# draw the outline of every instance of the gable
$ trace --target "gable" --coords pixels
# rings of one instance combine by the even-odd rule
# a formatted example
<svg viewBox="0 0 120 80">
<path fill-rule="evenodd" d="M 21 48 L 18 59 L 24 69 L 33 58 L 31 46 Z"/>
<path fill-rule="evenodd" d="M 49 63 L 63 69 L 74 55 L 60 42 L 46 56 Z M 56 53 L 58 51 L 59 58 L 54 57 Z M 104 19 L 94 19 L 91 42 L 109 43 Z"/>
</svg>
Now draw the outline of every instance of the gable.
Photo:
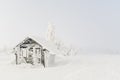
<svg viewBox="0 0 120 80">
<path fill-rule="evenodd" d="M 40 44 L 31 38 L 28 37 L 25 39 L 15 47 L 19 47 L 18 46 L 25 48 L 23 47 L 29 46 L 29 45 L 34 46 L 34 44 L 36 44 L 40 46 L 42 45 Z M 31 44 L 32 44 L 33 45 L 31 45 Z"/>
<path fill-rule="evenodd" d="M 22 45 L 27 45 L 28 48 L 28 44 L 29 46 L 29 47 L 33 45 L 29 45 L 30 44 L 35 43 L 42 47 L 42 48 L 47 50 L 48 52 L 49 50 L 49 54 L 53 54 L 53 55 L 60 52 L 61 51 L 58 51 L 54 44 L 48 42 L 44 39 L 39 37 L 34 36 L 30 36 L 30 37 L 25 38 L 22 42 L 17 45 L 15 45 L 17 46 L 13 48 L 16 49 L 14 48 L 19 47 Z M 23 47 L 25 47 L 25 46 L 21 46 Z"/>
</svg>

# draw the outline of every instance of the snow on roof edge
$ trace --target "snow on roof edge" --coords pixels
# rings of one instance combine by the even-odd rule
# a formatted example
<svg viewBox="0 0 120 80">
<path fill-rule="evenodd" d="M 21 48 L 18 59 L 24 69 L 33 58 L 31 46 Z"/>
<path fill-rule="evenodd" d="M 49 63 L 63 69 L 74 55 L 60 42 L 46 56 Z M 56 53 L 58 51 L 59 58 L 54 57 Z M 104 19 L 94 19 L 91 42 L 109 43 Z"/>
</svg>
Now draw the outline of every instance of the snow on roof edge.
<svg viewBox="0 0 120 80">
<path fill-rule="evenodd" d="M 59 52 L 56 47 L 54 43 L 46 41 L 45 39 L 37 36 L 30 36 L 26 37 L 25 39 L 22 39 L 24 40 L 20 42 L 20 43 L 16 45 L 16 46 L 22 43 L 23 41 L 27 39 L 30 38 L 34 40 L 38 43 L 42 45 L 43 47 L 44 48 L 48 50 L 49 52 L 50 50 L 50 54 L 55 54 L 59 53 Z"/>
</svg>

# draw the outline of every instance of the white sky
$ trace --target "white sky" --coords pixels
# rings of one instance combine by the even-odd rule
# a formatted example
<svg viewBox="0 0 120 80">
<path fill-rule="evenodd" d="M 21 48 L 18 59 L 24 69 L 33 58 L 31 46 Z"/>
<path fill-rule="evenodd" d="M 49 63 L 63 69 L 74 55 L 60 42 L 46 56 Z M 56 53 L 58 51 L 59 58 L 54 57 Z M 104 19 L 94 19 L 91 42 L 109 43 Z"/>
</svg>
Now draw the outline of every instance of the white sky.
<svg viewBox="0 0 120 80">
<path fill-rule="evenodd" d="M 120 2 L 119 0 L 0 0 L 0 46 L 6 45 L 8 46 L 12 45 L 16 42 L 29 35 L 38 35 L 42 36 L 46 33 L 48 24 L 49 21 L 54 23 L 55 25 L 56 31 L 56 35 L 58 35 L 63 41 L 67 41 L 75 45 L 80 47 L 93 48 L 105 48 L 116 49 L 120 49 L 120 36 L 119 38 L 120 30 L 120 4 L 119 6 Z"/>
</svg>

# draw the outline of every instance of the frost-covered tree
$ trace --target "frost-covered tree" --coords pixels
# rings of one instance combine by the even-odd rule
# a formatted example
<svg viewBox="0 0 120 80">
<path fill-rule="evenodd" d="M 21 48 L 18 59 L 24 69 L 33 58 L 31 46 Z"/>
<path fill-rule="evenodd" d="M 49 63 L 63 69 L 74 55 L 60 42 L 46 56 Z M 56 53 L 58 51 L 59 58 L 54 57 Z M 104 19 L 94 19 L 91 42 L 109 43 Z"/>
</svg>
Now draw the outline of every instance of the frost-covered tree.
<svg viewBox="0 0 120 80">
<path fill-rule="evenodd" d="M 57 39 L 55 39 L 55 44 L 58 50 L 59 50 L 64 47 L 62 46 L 64 45 L 62 41 Z"/>
<path fill-rule="evenodd" d="M 46 40 L 49 41 L 50 41 L 54 42 L 55 38 L 55 29 L 53 24 L 52 23 L 48 23 L 48 27 Z"/>
<path fill-rule="evenodd" d="M 54 44 L 54 48 L 55 48 L 60 52 L 57 54 L 61 54 L 65 56 L 75 55 L 78 54 L 78 50 L 71 45 L 66 45 L 66 43 L 59 39 L 58 38 L 55 34 L 55 28 L 54 24 L 50 23 L 48 23 L 48 28 L 46 38 L 47 41 L 53 44 Z"/>
</svg>

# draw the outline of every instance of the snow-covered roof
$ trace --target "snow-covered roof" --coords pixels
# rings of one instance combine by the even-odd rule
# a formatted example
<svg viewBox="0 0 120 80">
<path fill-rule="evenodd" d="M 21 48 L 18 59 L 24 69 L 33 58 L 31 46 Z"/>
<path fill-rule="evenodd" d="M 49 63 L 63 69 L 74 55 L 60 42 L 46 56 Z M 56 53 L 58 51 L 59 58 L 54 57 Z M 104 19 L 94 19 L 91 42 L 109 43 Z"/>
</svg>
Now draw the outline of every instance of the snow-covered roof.
<svg viewBox="0 0 120 80">
<path fill-rule="evenodd" d="M 43 46 L 43 48 L 48 50 L 50 54 L 56 54 L 60 52 L 57 50 L 57 48 L 53 42 L 49 42 L 47 41 L 43 38 L 42 38 L 35 36 L 30 36 L 25 39 L 24 40 L 24 41 L 30 38 L 35 41 L 39 44 Z M 22 42 L 18 44 L 19 46 Z"/>
</svg>

